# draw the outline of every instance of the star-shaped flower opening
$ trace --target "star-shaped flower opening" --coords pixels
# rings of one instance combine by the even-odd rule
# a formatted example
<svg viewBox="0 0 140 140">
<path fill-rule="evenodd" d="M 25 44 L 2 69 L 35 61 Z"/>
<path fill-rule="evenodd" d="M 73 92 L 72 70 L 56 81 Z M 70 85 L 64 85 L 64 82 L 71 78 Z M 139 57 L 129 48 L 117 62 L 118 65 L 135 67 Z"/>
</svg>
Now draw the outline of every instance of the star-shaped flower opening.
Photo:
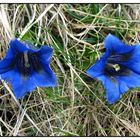
<svg viewBox="0 0 140 140">
<path fill-rule="evenodd" d="M 113 103 L 119 100 L 122 94 L 129 90 L 129 88 L 139 87 L 140 85 L 140 59 L 139 61 L 140 55 L 140 45 L 135 45 L 131 46 L 127 45 L 122 42 L 116 37 L 110 34 L 105 38 L 104 45 L 106 49 L 106 50 L 105 54 L 102 56 L 100 60 L 99 60 L 87 70 L 87 74 L 93 78 L 98 78 L 96 79 L 101 80 L 106 90 L 106 96 L 107 100 L 109 103 Z"/>
<path fill-rule="evenodd" d="M 12 39 L 9 45 L 10 46 L 6 55 L 4 59 L 0 61 L 0 70 L 1 78 L 6 81 L 10 83 L 12 87 L 16 97 L 18 99 L 22 98 L 25 95 L 29 92 L 33 91 L 37 86 L 42 87 L 52 87 L 56 86 L 57 83 L 56 76 L 50 67 L 50 61 L 52 56 L 53 50 L 53 49 L 47 46 L 41 46 L 41 48 L 39 49 L 32 48 L 31 45 L 22 42 L 17 39 L 14 39 L 13 41 Z"/>
</svg>

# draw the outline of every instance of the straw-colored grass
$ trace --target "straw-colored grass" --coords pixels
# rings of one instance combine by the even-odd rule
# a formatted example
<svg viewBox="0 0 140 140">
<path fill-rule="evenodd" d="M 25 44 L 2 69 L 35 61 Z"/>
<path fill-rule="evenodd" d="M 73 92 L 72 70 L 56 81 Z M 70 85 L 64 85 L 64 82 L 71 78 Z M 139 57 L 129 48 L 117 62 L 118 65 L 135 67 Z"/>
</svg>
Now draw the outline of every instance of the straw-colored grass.
<svg viewBox="0 0 140 140">
<path fill-rule="evenodd" d="M 57 76 L 58 82 L 58 86 L 54 88 L 38 88 L 31 93 L 26 95 L 23 99 L 17 100 L 14 96 L 12 89 L 8 83 L 1 81 L 0 90 L 0 135 L 3 136 L 140 136 L 140 96 L 139 89 L 134 89 L 127 92 L 117 103 L 110 105 L 106 102 L 105 95 L 105 90 L 100 82 L 87 76 L 85 70 L 99 58 L 102 52 L 103 46 L 103 41 L 107 34 L 111 33 L 117 36 L 126 43 L 131 44 L 139 43 L 140 22 L 139 15 L 140 5 L 116 4 L 5 4 L 0 6 L 0 58 L 2 59 L 6 53 L 8 46 L 10 40 L 15 37 L 21 40 L 30 42 L 37 47 L 44 45 L 51 45 L 54 50 L 51 66 Z"/>
</svg>

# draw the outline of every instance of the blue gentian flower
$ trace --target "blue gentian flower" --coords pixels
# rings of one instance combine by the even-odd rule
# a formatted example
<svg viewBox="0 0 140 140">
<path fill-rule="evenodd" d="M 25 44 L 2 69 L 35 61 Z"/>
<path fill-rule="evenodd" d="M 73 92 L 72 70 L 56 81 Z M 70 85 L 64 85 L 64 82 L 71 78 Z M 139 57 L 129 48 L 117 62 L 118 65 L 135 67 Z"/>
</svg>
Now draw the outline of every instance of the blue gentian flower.
<svg viewBox="0 0 140 140">
<path fill-rule="evenodd" d="M 140 87 L 140 45 L 135 45 L 131 46 L 127 45 L 122 42 L 116 37 L 110 34 L 105 38 L 104 44 L 106 51 L 104 55 L 93 65 L 87 70 L 87 74 L 91 77 L 94 78 L 98 78 L 96 79 L 101 80 L 106 90 L 106 95 L 107 101 L 111 104 L 119 100 L 122 94 L 129 90 L 130 88 L 139 87 Z"/>
<path fill-rule="evenodd" d="M 15 40 L 11 40 L 9 46 L 10 46 L 6 55 L 4 59 L 0 61 L 0 71 L 1 79 L 2 79 L 10 83 L 13 89 L 15 95 L 17 99 L 19 99 L 23 97 L 28 92 L 30 92 L 36 88 L 37 86 L 42 87 L 52 87 L 56 86 L 56 76 L 49 66 L 51 58 L 53 51 L 53 49 L 47 46 L 42 46 L 40 47 L 42 48 L 38 49 L 33 48 L 33 46 L 26 43 L 21 42 L 17 39 L 13 39 Z"/>
</svg>

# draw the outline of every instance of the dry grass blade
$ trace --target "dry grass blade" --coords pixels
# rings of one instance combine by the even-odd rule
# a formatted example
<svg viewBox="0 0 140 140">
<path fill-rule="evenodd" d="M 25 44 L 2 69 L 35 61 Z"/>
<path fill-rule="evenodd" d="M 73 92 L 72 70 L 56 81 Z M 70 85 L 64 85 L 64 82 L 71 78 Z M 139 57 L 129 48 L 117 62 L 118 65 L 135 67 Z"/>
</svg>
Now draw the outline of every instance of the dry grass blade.
<svg viewBox="0 0 140 140">
<path fill-rule="evenodd" d="M 10 24 L 9 23 L 5 9 L 6 7 L 5 8 L 3 4 L 1 4 L 1 5 L 0 9 L 1 7 L 0 12 L 0 19 L 4 27 L 6 33 L 9 39 L 10 39 L 14 36 L 13 35 Z"/>
</svg>

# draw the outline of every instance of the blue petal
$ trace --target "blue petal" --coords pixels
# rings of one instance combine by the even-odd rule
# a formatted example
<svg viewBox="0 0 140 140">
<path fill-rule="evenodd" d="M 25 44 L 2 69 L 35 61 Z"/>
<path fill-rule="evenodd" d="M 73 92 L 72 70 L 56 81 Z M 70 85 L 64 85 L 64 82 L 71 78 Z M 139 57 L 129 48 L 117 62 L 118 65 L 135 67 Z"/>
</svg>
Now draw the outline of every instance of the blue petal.
<svg viewBox="0 0 140 140">
<path fill-rule="evenodd" d="M 40 59 L 44 60 L 45 61 L 47 62 L 45 63 L 49 63 L 51 59 L 53 51 L 53 49 L 47 46 L 41 46 L 41 48 L 38 52 L 40 55 Z"/>
<path fill-rule="evenodd" d="M 127 67 L 135 72 L 140 74 L 140 45 L 136 45 L 134 48 L 134 50 L 132 52 L 130 59 L 126 62 L 123 63 L 123 65 L 127 66 Z"/>
<path fill-rule="evenodd" d="M 95 78 L 103 74 L 104 66 L 105 68 L 106 61 L 109 56 L 109 52 L 107 51 L 101 58 L 100 60 L 99 60 L 94 64 L 86 71 L 88 75 L 92 77 L 93 78 Z"/>
<path fill-rule="evenodd" d="M 133 50 L 134 48 L 135 47 L 131 46 L 125 44 L 116 37 L 113 35 L 109 34 L 105 39 L 104 44 L 105 48 L 111 51 L 111 52 L 115 52 L 119 54 L 126 53 L 127 53 Z"/>
<path fill-rule="evenodd" d="M 112 104 L 120 99 L 120 93 L 118 80 L 116 79 L 111 80 L 110 78 L 106 77 L 106 79 L 103 83 L 104 86 L 106 90 L 106 95 L 107 101 L 111 104 Z"/>
<path fill-rule="evenodd" d="M 19 52 L 24 52 L 29 50 L 28 45 L 21 42 L 17 39 L 12 39 L 14 40 L 11 40 L 9 44 L 12 49 L 16 51 L 14 52 L 18 51 Z"/>
<path fill-rule="evenodd" d="M 119 78 L 121 82 L 122 81 L 127 84 L 124 86 L 124 84 L 119 86 L 121 87 L 120 88 L 122 92 L 124 87 L 127 88 L 127 87 L 130 88 L 140 87 L 140 75 L 132 71 L 131 71 L 129 75 L 125 76 L 122 76 Z"/>
<path fill-rule="evenodd" d="M 16 73 L 13 69 L 9 71 L 2 74 L 1 73 L 1 78 L 6 81 L 10 83 L 13 81 L 16 82 L 17 80 L 14 81 L 14 79 L 17 73 Z M 13 77 L 13 75 L 14 75 L 14 76 Z"/>
<path fill-rule="evenodd" d="M 13 59 L 15 54 L 12 48 L 10 47 L 7 52 L 3 60 L 0 61 L 0 74 L 1 74 L 8 71 L 9 70 L 10 70 L 9 64 L 10 65 L 12 61 L 12 59 Z"/>
<path fill-rule="evenodd" d="M 11 65 L 12 59 L 9 59 L 5 58 L 1 61 L 0 62 L 0 74 L 1 74 L 10 70 L 11 70 L 11 67 L 9 67 L 10 63 Z"/>
<path fill-rule="evenodd" d="M 119 89 L 121 94 L 123 94 L 129 90 L 129 87 L 128 87 L 126 82 L 121 80 L 119 80 L 119 86 L 120 88 Z"/>
<path fill-rule="evenodd" d="M 103 85 L 105 84 L 106 80 L 106 76 L 105 75 L 101 75 L 96 78 L 101 81 L 102 81 Z"/>
<path fill-rule="evenodd" d="M 45 59 L 41 59 L 41 61 L 40 61 L 44 69 L 45 70 L 42 70 L 39 74 L 39 75 L 36 75 L 36 80 L 37 78 L 40 83 L 40 87 L 42 85 L 43 87 L 44 84 L 49 87 L 51 86 L 52 87 L 56 86 L 57 82 L 57 80 L 56 76 L 50 67 L 48 63 Z M 38 76 L 41 75 L 43 75 L 40 77 Z M 42 76 L 44 75 L 44 77 Z M 43 82 L 44 81 L 46 82 Z"/>
<path fill-rule="evenodd" d="M 17 99 L 19 99 L 26 95 L 28 93 L 26 92 L 30 92 L 35 88 L 36 88 L 35 84 L 34 83 L 34 79 L 30 77 L 25 78 L 20 75 L 16 69 L 16 68 L 12 70 L 5 73 L 1 75 L 2 79 L 10 83 L 13 89 L 15 95 Z"/>
<path fill-rule="evenodd" d="M 34 82 L 36 86 L 45 87 L 53 87 L 57 85 L 57 81 L 56 83 L 57 79 L 56 81 L 56 76 L 50 68 L 48 71 L 43 71 L 43 70 L 38 73 L 33 72 L 35 73 L 31 76 L 34 78 Z"/>
<path fill-rule="evenodd" d="M 15 53 L 13 49 L 14 48 L 9 47 L 11 48 L 8 48 L 8 50 L 4 58 L 5 59 L 12 59 L 14 57 Z"/>
<path fill-rule="evenodd" d="M 18 77 L 17 75 L 16 81 L 18 78 L 19 82 L 20 83 L 11 83 L 14 93 L 17 99 L 21 99 L 23 97 L 29 92 L 33 91 L 36 87 L 35 82 L 34 84 L 34 79 L 29 76 L 29 77 L 26 78 L 28 79 L 24 79 L 23 76 L 22 78 L 20 74 Z"/>
<path fill-rule="evenodd" d="M 5 66 L 0 64 L 0 74 L 2 74 L 10 70 L 11 70 L 11 68 L 7 66 L 8 62 Z"/>
</svg>

